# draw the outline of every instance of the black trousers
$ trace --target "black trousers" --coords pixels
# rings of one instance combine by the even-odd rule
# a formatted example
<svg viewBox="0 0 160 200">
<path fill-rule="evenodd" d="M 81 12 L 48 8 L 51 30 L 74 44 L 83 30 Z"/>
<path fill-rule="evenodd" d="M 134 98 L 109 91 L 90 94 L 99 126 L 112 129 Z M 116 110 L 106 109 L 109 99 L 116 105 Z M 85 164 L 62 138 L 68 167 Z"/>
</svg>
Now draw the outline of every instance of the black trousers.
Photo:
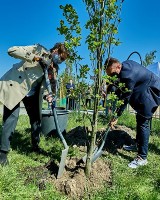
<svg viewBox="0 0 160 200">
<path fill-rule="evenodd" d="M 40 141 L 40 134 L 41 130 L 40 126 L 40 122 L 39 103 L 39 94 L 37 91 L 33 96 L 27 97 L 26 97 L 22 100 L 26 109 L 27 113 L 29 117 L 31 128 L 31 141 L 33 146 L 37 146 Z M 3 119 L 3 123 L 1 137 L 1 150 L 5 151 L 9 151 L 10 149 L 10 142 L 16 127 L 19 116 L 20 107 L 20 103 L 19 103 L 11 110 L 9 110 L 5 105 L 4 108 Z"/>
<path fill-rule="evenodd" d="M 87 108 L 88 106 L 89 103 L 89 108 L 91 108 L 91 99 L 86 99 L 86 100 L 85 104 Z"/>
<path fill-rule="evenodd" d="M 72 99 L 67 97 L 66 102 L 66 109 L 69 110 L 74 110 L 76 108 L 75 99 Z"/>
</svg>

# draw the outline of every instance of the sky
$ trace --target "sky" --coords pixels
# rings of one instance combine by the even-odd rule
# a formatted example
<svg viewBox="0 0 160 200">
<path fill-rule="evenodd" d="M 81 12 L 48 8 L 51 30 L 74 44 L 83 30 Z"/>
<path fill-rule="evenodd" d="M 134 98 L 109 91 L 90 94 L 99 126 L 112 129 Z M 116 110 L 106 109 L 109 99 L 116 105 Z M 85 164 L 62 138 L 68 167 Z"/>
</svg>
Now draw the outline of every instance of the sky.
<svg viewBox="0 0 160 200">
<path fill-rule="evenodd" d="M 14 46 L 32 45 L 38 43 L 44 46 L 48 49 L 52 48 L 56 42 L 64 42 L 64 37 L 60 35 L 56 29 L 59 25 L 59 21 L 63 18 L 61 9 L 59 8 L 60 4 L 64 5 L 68 3 L 73 5 L 77 12 L 81 23 L 83 36 L 85 39 L 86 33 L 84 28 L 84 24 L 87 18 L 87 13 L 84 4 L 82 0 L 29 0 L 25 1 L 21 0 L 0 0 L 0 71 L 0 77 L 11 68 L 13 64 L 19 62 L 19 60 L 11 57 L 7 54 L 8 48 Z M 160 61 L 160 18 L 159 16 L 160 0 L 124 0 L 121 16 L 122 21 L 119 26 L 119 30 L 118 37 L 122 43 L 120 46 L 114 48 L 112 56 L 117 58 L 121 61 L 126 60 L 132 51 L 138 51 L 143 59 L 147 53 L 157 50 L 155 62 Z M 85 64 L 89 62 L 88 51 L 84 42 L 79 50 L 81 55 L 84 59 Z M 140 62 L 138 55 L 133 55 L 131 59 Z M 60 64 L 60 71 L 63 71 L 65 64 Z"/>
</svg>

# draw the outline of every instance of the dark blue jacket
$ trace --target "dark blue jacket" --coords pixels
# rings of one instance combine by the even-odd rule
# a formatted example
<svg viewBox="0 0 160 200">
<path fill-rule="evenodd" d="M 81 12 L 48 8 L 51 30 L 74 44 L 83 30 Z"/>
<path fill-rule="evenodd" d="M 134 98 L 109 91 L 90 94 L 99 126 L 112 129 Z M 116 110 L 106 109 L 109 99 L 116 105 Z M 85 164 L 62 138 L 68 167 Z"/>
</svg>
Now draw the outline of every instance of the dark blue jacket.
<svg viewBox="0 0 160 200">
<path fill-rule="evenodd" d="M 72 83 L 72 86 L 71 83 L 68 83 L 66 84 L 67 94 L 70 94 L 71 89 L 75 90 L 73 89 L 75 89 L 75 84 Z"/>
<path fill-rule="evenodd" d="M 153 114 L 156 110 L 157 108 L 160 104 L 160 78 L 150 71 L 138 63 L 131 60 L 127 60 L 122 63 L 122 68 L 120 73 L 118 76 L 119 80 L 121 83 L 125 83 L 125 87 L 129 89 L 130 91 L 126 93 L 120 93 L 119 98 L 124 100 L 124 105 L 122 105 L 118 111 L 118 116 L 120 116 L 127 105 L 128 102 L 134 110 L 139 114 L 145 117 L 146 118 L 151 118 Z"/>
</svg>

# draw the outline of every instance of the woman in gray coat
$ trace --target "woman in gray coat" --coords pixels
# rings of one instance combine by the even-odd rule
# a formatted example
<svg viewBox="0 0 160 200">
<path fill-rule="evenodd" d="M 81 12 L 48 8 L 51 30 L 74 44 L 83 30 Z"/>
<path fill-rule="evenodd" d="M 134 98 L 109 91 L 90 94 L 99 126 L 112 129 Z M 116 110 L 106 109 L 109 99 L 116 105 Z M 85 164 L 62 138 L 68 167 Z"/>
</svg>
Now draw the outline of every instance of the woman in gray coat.
<svg viewBox="0 0 160 200">
<path fill-rule="evenodd" d="M 28 46 L 15 46 L 8 49 L 8 54 L 11 56 L 22 60 L 20 63 L 14 64 L 12 68 L 5 74 L 1 77 L 0 82 L 0 101 L 4 104 L 3 124 L 1 136 L 0 157 L 0 164 L 4 165 L 8 163 L 7 154 L 10 149 L 10 141 L 14 132 L 18 120 L 20 107 L 20 102 L 23 102 L 30 120 L 31 128 L 31 136 L 32 146 L 33 151 L 39 152 L 40 149 L 38 145 L 40 140 L 40 121 L 41 107 L 39 97 L 43 95 L 40 93 L 40 88 L 42 87 L 46 89 L 44 78 L 44 71 L 42 66 L 39 61 L 43 60 L 43 61 L 49 68 L 50 73 L 49 77 L 55 78 L 55 75 L 51 75 L 56 73 L 56 66 L 66 60 L 69 54 L 64 44 L 62 43 L 56 43 L 53 48 L 49 51 L 45 48 L 39 44 Z M 53 94 L 48 94 L 46 98 L 47 101 L 51 101 L 55 91 L 53 91 Z"/>
</svg>

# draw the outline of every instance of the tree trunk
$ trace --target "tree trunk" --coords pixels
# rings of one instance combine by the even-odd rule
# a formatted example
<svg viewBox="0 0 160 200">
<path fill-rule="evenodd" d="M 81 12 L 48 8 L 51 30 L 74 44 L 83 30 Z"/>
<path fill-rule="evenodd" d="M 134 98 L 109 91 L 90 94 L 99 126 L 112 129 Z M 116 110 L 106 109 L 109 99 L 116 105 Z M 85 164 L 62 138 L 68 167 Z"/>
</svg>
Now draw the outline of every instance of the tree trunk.
<svg viewBox="0 0 160 200">
<path fill-rule="evenodd" d="M 89 142 L 90 142 L 87 146 L 87 156 L 85 169 L 85 173 L 87 177 L 89 177 L 91 173 L 91 168 L 92 162 L 91 164 L 93 154 L 94 152 L 95 147 L 96 133 L 97 132 L 95 124 L 92 126 L 92 130 Z"/>
<path fill-rule="evenodd" d="M 95 142 L 96 140 L 97 126 L 98 112 L 97 105 L 99 101 L 96 97 L 94 104 L 94 111 L 93 116 L 92 127 L 91 134 L 88 138 L 87 151 L 87 156 L 85 169 L 85 173 L 86 177 L 89 177 L 91 173 L 91 168 L 92 162 L 91 164 L 93 154 L 94 152 Z"/>
</svg>

